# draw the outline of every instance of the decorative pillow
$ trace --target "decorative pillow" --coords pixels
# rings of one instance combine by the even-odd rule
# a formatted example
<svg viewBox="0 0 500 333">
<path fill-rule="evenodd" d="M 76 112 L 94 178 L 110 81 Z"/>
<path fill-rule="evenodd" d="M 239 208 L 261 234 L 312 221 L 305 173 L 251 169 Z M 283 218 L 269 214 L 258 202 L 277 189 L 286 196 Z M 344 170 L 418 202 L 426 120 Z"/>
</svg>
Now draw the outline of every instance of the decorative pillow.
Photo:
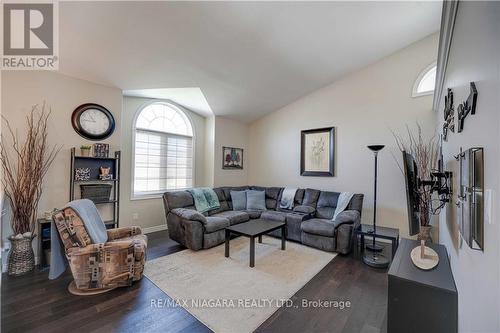
<svg viewBox="0 0 500 333">
<path fill-rule="evenodd" d="M 249 190 L 247 190 L 246 193 L 246 209 L 251 210 L 266 210 L 265 191 Z"/>
<path fill-rule="evenodd" d="M 313 207 L 305 205 L 299 205 L 294 207 L 293 211 L 296 212 L 307 214 L 312 214 L 316 211 Z"/>
<path fill-rule="evenodd" d="M 232 201 L 233 209 L 234 210 L 236 211 L 241 210 L 245 210 L 247 205 L 247 200 L 246 191 L 231 191 L 230 193 Z"/>
</svg>

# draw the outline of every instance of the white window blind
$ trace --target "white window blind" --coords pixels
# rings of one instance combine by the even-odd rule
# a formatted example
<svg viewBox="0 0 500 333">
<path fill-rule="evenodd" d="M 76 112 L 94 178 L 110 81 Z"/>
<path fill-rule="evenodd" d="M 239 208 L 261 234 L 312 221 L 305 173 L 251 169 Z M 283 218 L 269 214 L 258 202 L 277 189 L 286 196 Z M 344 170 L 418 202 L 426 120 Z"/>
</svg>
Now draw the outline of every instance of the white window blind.
<svg viewBox="0 0 500 333">
<path fill-rule="evenodd" d="M 182 111 L 174 109 L 164 104 L 155 103 L 141 111 L 136 122 L 134 159 L 134 196 L 138 197 L 159 194 L 169 190 L 189 188 L 193 186 L 193 141 L 191 124 Z"/>
</svg>

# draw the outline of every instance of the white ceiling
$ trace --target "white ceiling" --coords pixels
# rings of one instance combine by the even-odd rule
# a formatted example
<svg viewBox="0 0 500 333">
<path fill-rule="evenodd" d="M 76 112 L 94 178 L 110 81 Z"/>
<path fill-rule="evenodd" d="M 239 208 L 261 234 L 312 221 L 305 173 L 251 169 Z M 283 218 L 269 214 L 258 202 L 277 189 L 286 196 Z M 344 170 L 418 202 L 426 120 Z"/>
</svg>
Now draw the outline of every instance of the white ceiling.
<svg viewBox="0 0 500 333">
<path fill-rule="evenodd" d="M 438 30 L 441 16 L 441 2 L 196 2 L 60 2 L 60 70 L 65 74 L 127 90 L 199 87 L 205 96 L 214 114 L 250 121 L 284 106 L 305 95 L 330 83 L 344 75 L 376 61 Z"/>
</svg>

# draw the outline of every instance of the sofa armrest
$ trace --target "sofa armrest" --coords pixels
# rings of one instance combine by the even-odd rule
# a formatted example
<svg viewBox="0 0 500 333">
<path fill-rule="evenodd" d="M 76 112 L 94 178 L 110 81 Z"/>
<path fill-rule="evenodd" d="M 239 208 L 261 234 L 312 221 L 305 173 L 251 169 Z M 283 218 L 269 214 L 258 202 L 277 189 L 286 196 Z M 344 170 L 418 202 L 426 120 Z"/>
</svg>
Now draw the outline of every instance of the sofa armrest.
<svg viewBox="0 0 500 333">
<path fill-rule="evenodd" d="M 170 238 L 189 248 L 189 249 L 196 250 L 203 248 L 203 236 L 206 230 L 205 226 L 207 221 L 205 216 L 193 209 L 177 208 L 170 211 L 167 217 L 167 222 Z"/>
<path fill-rule="evenodd" d="M 359 211 L 355 210 L 345 210 L 343 211 L 337 215 L 337 218 L 333 221 L 337 227 L 344 224 L 352 224 L 356 226 L 360 224 L 360 215 Z"/>
<path fill-rule="evenodd" d="M 176 215 L 180 218 L 182 219 L 201 222 L 201 223 L 206 224 L 206 217 L 197 211 L 192 209 L 181 208 L 177 208 L 170 211 L 172 214 Z"/>
<path fill-rule="evenodd" d="M 308 214 L 313 215 L 316 211 L 317 210 L 313 207 L 305 205 L 298 205 L 293 208 L 293 211 L 299 213 Z"/>
<path fill-rule="evenodd" d="M 123 238 L 130 237 L 141 234 L 143 233 L 141 228 L 137 226 L 131 226 L 127 227 L 124 227 L 112 229 L 107 229 L 108 240 L 115 240 Z"/>
</svg>

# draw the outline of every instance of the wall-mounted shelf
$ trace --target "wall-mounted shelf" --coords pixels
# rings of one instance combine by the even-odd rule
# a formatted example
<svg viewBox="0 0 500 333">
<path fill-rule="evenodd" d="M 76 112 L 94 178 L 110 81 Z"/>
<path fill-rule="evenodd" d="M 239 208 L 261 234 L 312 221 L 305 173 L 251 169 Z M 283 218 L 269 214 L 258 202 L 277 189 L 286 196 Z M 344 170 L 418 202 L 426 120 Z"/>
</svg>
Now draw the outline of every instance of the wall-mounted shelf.
<svg viewBox="0 0 500 333">
<path fill-rule="evenodd" d="M 75 190 L 84 184 L 101 183 L 112 183 L 112 195 L 109 200 L 99 201 L 94 201 L 95 204 L 101 206 L 109 204 L 109 205 L 113 205 L 113 212 L 112 219 L 104 222 L 107 228 L 119 228 L 119 200 L 120 178 L 120 151 L 115 152 L 113 157 L 108 157 L 76 156 L 76 147 L 72 147 L 71 150 L 70 185 L 70 201 L 77 199 L 75 194 Z M 78 168 L 90 168 L 90 180 L 75 180 L 75 170 Z M 99 167 L 110 167 L 110 173 L 115 178 L 107 180 L 103 180 L 99 179 Z"/>
</svg>

